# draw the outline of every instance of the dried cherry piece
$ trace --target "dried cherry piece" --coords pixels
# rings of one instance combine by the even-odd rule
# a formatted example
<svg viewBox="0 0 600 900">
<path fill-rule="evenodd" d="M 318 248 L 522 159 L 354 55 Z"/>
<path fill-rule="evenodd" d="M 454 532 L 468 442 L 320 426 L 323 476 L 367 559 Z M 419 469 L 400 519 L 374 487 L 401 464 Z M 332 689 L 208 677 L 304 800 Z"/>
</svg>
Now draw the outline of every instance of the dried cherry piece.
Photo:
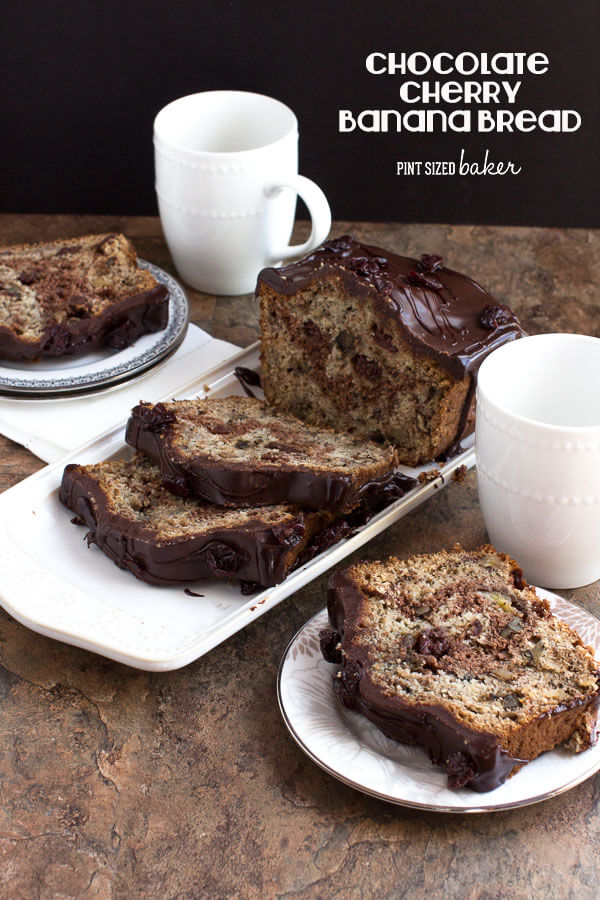
<svg viewBox="0 0 600 900">
<path fill-rule="evenodd" d="M 333 680 L 334 690 L 346 707 L 352 705 L 352 699 L 358 691 L 359 683 L 362 676 L 362 671 L 359 665 L 355 662 L 349 661 L 334 675 Z"/>
<path fill-rule="evenodd" d="M 424 272 L 430 272 L 432 273 L 443 267 L 444 263 L 443 257 L 439 255 L 427 254 L 422 254 L 417 265 L 418 270 Z"/>
<path fill-rule="evenodd" d="M 512 575 L 513 581 L 515 588 L 519 590 L 523 590 L 527 585 L 522 568 L 518 567 L 512 570 Z"/>
<path fill-rule="evenodd" d="M 477 773 L 477 769 L 472 759 L 466 754 L 459 751 L 449 756 L 446 761 L 446 768 L 448 776 L 448 787 L 452 789 L 459 789 L 471 782 Z"/>
<path fill-rule="evenodd" d="M 411 270 L 406 277 L 409 284 L 416 286 L 430 289 L 435 291 L 439 291 L 443 289 L 443 284 L 435 275 L 415 270 Z"/>
<path fill-rule="evenodd" d="M 512 319 L 512 313 L 509 307 L 502 305 L 488 305 L 482 312 L 479 319 L 480 323 L 483 327 L 491 330 L 501 325 L 507 324 Z"/>
<path fill-rule="evenodd" d="M 140 334 L 138 325 L 131 321 L 127 320 L 108 332 L 105 338 L 105 344 L 112 349 L 121 350 L 132 345 L 136 341 Z"/>
<path fill-rule="evenodd" d="M 60 355 L 67 349 L 70 343 L 70 333 L 66 326 L 59 322 L 51 327 L 48 337 L 43 347 L 43 352 L 50 354 Z"/>
<path fill-rule="evenodd" d="M 331 629 L 322 629 L 319 634 L 319 640 L 320 648 L 323 658 L 328 662 L 337 664 L 341 664 L 342 660 L 341 648 L 338 646 L 341 641 L 341 635 L 337 630 Z"/>
<path fill-rule="evenodd" d="M 451 645 L 449 637 L 446 631 L 440 627 L 428 629 L 419 634 L 416 640 L 415 647 L 416 652 L 424 656 L 430 656 L 438 659 L 449 652 Z"/>
<path fill-rule="evenodd" d="M 271 530 L 278 543 L 287 547 L 294 547 L 301 541 L 305 533 L 306 528 L 304 520 L 289 523 L 274 525 Z"/>
<path fill-rule="evenodd" d="M 385 257 L 365 256 L 360 256 L 349 259 L 347 263 L 347 268 L 357 273 L 366 277 L 379 275 L 383 269 L 387 266 L 387 260 Z"/>
<path fill-rule="evenodd" d="M 246 558 L 245 554 L 219 541 L 213 541 L 207 545 L 202 554 L 202 555 L 207 566 L 215 575 L 228 577 L 234 575 Z"/>
<path fill-rule="evenodd" d="M 159 432 L 177 420 L 174 411 L 167 409 L 163 403 L 158 403 L 154 405 L 146 403 L 141 403 L 134 408 L 131 414 L 133 418 L 139 420 L 146 430 L 154 433 Z"/>
</svg>

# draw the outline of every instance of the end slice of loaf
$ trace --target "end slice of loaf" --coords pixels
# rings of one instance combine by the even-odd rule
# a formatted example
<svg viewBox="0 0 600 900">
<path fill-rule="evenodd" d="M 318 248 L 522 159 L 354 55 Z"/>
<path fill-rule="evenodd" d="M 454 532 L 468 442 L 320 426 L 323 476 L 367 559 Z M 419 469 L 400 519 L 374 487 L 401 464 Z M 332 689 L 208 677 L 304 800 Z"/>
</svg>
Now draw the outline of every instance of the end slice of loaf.
<svg viewBox="0 0 600 900">
<path fill-rule="evenodd" d="M 87 543 L 94 543 L 117 565 L 132 572 L 138 579 L 157 585 L 185 583 L 211 577 L 239 579 L 266 586 L 281 582 L 307 549 L 310 542 L 322 535 L 321 551 L 340 536 L 332 524 L 332 515 L 306 511 L 287 505 L 231 510 L 196 500 L 177 497 L 163 487 L 159 467 L 139 453 L 131 459 L 114 460 L 91 465 L 68 465 L 65 470 L 60 490 L 60 501 L 76 514 L 76 523 L 88 526 Z"/>
<path fill-rule="evenodd" d="M 168 320 L 168 290 L 146 270 L 139 268 L 134 247 L 124 235 L 111 233 L 57 241 L 0 248 L 0 357 L 16 360 L 30 360 L 43 356 L 76 355 L 104 346 L 119 350 L 129 346 L 142 335 L 164 329 Z"/>
<path fill-rule="evenodd" d="M 320 635 L 325 658 L 338 664 L 332 681 L 341 703 L 364 714 L 392 739 L 425 747 L 433 762 L 447 767 L 449 787 L 486 791 L 496 787 L 528 761 L 562 743 L 577 752 L 588 748 L 594 740 L 600 688 L 600 675 L 592 651 L 583 645 L 577 634 L 551 614 L 548 606 L 525 581 L 515 561 L 488 545 L 469 552 L 459 548 L 401 561 L 394 557 L 382 562 L 362 562 L 330 576 L 328 606 L 331 628 Z"/>
<path fill-rule="evenodd" d="M 185 400 L 154 404 L 143 403 L 133 409 L 126 431 L 126 441 L 158 462 L 167 488 L 183 496 L 191 494 L 223 506 L 240 507 L 289 503 L 315 509 L 347 510 L 355 506 L 370 492 L 378 490 L 390 479 L 397 460 L 393 448 L 306 424 L 292 416 L 277 412 L 260 399 L 232 396 L 227 398 Z"/>
</svg>

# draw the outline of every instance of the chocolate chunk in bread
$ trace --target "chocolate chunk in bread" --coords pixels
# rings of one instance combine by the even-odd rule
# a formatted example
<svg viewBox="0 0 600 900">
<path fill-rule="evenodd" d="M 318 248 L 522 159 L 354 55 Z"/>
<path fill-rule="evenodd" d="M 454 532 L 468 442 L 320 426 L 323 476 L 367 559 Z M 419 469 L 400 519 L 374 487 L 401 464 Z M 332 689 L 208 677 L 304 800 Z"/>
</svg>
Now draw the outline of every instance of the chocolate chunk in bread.
<svg viewBox="0 0 600 900">
<path fill-rule="evenodd" d="M 135 251 L 130 241 L 122 234 L 107 234 L 0 248 L 0 357 L 15 360 L 30 360 L 44 356 L 77 355 L 102 346 L 120 350 L 130 345 L 142 335 L 166 328 L 168 319 L 168 290 L 146 270 L 138 267 Z"/>
<path fill-rule="evenodd" d="M 413 466 L 455 452 L 462 436 L 472 430 L 474 419 L 474 377 L 483 358 L 496 347 L 523 334 L 515 315 L 470 278 L 446 268 L 441 257 L 424 254 L 418 261 L 344 237 L 330 241 L 305 259 L 279 269 L 267 268 L 259 274 L 257 289 L 261 310 L 263 388 L 269 403 L 308 422 L 328 426 L 369 439 L 390 441 L 397 449 L 400 462 Z"/>
<path fill-rule="evenodd" d="M 392 479 L 396 458 L 393 448 L 306 424 L 295 418 L 272 409 L 263 401 L 249 397 L 233 396 L 221 399 L 198 399 L 139 405 L 133 411 L 126 430 L 126 441 L 158 462 L 167 488 L 183 496 L 191 494 L 223 506 L 240 507 L 289 503 L 315 509 L 346 510 L 355 506 L 369 493 L 380 489 Z"/>
<path fill-rule="evenodd" d="M 496 787 L 528 761 L 562 743 L 577 752 L 588 748 L 594 740 L 600 688 L 600 673 L 592 652 L 583 645 L 577 634 L 551 614 L 549 607 L 525 581 L 515 561 L 488 545 L 468 552 L 459 548 L 401 561 L 393 558 L 380 562 L 362 562 L 331 575 L 328 591 L 329 628 L 320 638 L 325 657 L 336 664 L 333 680 L 336 693 L 343 705 L 360 711 L 392 739 L 425 747 L 433 761 L 446 767 L 449 787 L 486 791 Z"/>
<path fill-rule="evenodd" d="M 280 583 L 315 541 L 319 552 L 342 535 L 331 527 L 333 515 L 308 511 L 289 505 L 242 509 L 228 509 L 197 500 L 181 498 L 163 488 L 160 468 L 140 454 L 130 459 L 114 460 L 86 466 L 68 465 L 64 472 L 60 492 L 60 501 L 75 514 L 77 523 L 88 526 L 87 543 L 94 543 L 117 565 L 132 572 L 139 579 L 155 585 L 186 583 L 210 577 L 238 579 L 266 586 Z"/>
</svg>

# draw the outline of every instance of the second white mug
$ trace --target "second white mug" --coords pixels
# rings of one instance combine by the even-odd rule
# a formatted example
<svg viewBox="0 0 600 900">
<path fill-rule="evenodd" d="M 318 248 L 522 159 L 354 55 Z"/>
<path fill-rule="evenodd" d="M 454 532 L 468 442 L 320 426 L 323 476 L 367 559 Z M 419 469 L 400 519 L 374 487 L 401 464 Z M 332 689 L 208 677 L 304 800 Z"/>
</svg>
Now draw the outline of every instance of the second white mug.
<svg viewBox="0 0 600 900">
<path fill-rule="evenodd" d="M 600 578 L 600 350 L 600 339 L 590 336 L 554 333 L 526 337 L 496 349 L 483 363 L 478 375 L 476 437 L 479 498 L 491 543 L 515 557 L 531 582 L 548 587 L 575 588 Z"/>
<path fill-rule="evenodd" d="M 240 91 L 212 91 L 181 97 L 159 111 L 154 123 L 156 189 L 161 222 L 168 246 L 179 274 L 193 288 L 220 295 L 235 295 L 253 291 L 260 269 L 308 254 L 327 237 L 331 224 L 331 214 L 325 195 L 315 183 L 298 174 L 298 129 L 296 116 L 286 105 L 271 97 Z M 297 194 L 305 201 L 312 220 L 311 236 L 304 244 L 292 246 L 288 243 L 293 229 Z"/>
</svg>

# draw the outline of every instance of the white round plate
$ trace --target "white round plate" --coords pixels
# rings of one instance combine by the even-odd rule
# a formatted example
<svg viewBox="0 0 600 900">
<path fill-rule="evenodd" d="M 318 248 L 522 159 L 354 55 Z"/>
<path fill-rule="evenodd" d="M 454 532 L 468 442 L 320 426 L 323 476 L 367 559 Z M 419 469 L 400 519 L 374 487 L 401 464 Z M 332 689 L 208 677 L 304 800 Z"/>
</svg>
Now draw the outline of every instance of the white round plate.
<svg viewBox="0 0 600 900">
<path fill-rule="evenodd" d="M 166 328 L 159 332 L 142 336 L 131 346 L 120 351 L 99 348 L 86 356 L 46 358 L 31 362 L 0 360 L 0 393 L 35 396 L 86 391 L 121 382 L 148 369 L 174 350 L 184 338 L 188 323 L 189 310 L 187 298 L 181 286 L 172 276 L 160 268 L 146 261 L 138 259 L 139 266 L 146 269 L 169 290 L 169 316 Z"/>
<path fill-rule="evenodd" d="M 281 662 L 278 681 L 278 699 L 283 718 L 293 738 L 314 762 L 334 777 L 365 793 L 396 804 L 441 812 L 478 813 L 514 808 L 539 802 L 570 789 L 600 770 L 600 741 L 589 750 L 576 754 L 559 749 L 544 753 L 495 790 L 485 793 L 448 789 L 446 771 L 431 763 L 425 751 L 387 738 L 378 728 L 359 713 L 345 708 L 335 697 L 332 686 L 332 673 L 336 667 L 322 659 L 319 647 L 319 631 L 328 626 L 327 613 L 325 609 L 313 617 L 292 639 Z M 537 588 L 538 594 L 548 599 L 553 612 L 575 630 L 600 658 L 600 621 L 582 608 L 548 591 Z"/>
</svg>

